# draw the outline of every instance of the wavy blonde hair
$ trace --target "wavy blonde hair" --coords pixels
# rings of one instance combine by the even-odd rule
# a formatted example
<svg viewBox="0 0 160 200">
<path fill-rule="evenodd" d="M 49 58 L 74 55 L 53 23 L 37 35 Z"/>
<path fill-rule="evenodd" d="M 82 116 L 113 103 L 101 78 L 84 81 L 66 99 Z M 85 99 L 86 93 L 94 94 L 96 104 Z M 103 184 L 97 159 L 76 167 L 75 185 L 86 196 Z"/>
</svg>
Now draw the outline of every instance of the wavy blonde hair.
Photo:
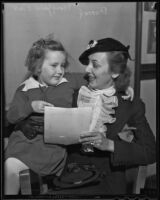
<svg viewBox="0 0 160 200">
<path fill-rule="evenodd" d="M 31 74 L 35 76 L 38 76 L 39 70 L 41 67 L 43 63 L 45 56 L 47 50 L 56 51 L 61 51 L 66 55 L 66 59 L 65 66 L 63 67 L 67 68 L 68 64 L 68 55 L 65 49 L 61 43 L 62 42 L 57 41 L 50 37 L 45 39 L 42 38 L 35 42 L 33 44 L 29 51 L 25 61 L 25 65 L 28 69 Z"/>
</svg>

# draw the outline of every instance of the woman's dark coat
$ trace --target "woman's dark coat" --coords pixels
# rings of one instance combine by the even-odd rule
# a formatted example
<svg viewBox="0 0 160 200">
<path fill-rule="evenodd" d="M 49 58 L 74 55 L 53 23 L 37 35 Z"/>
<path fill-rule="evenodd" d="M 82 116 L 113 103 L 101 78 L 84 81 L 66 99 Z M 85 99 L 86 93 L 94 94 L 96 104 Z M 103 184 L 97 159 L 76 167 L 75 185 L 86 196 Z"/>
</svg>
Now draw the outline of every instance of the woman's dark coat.
<svg viewBox="0 0 160 200">
<path fill-rule="evenodd" d="M 81 163 L 94 164 L 97 168 L 101 174 L 101 182 L 98 184 L 85 186 L 80 188 L 68 189 L 57 191 L 55 191 L 55 194 L 67 194 L 90 195 L 105 195 L 126 194 L 126 184 L 125 170 L 130 167 L 135 167 L 137 166 L 150 164 L 156 162 L 156 147 L 155 138 L 145 117 L 145 106 L 143 102 L 138 98 L 136 98 L 132 101 L 123 99 L 121 94 L 117 92 L 118 102 L 118 106 L 115 110 L 116 123 L 111 124 L 107 124 L 107 130 L 106 134 L 108 138 L 114 140 L 114 153 L 101 151 L 94 148 L 94 152 L 87 155 L 81 153 L 80 148 L 81 150 L 81 145 L 74 145 L 69 147 L 68 150 L 69 151 L 68 162 L 76 162 Z M 120 133 L 125 125 L 126 124 L 137 129 L 134 132 L 134 138 L 132 142 L 127 142 L 121 139 L 118 135 L 119 131 Z"/>
</svg>

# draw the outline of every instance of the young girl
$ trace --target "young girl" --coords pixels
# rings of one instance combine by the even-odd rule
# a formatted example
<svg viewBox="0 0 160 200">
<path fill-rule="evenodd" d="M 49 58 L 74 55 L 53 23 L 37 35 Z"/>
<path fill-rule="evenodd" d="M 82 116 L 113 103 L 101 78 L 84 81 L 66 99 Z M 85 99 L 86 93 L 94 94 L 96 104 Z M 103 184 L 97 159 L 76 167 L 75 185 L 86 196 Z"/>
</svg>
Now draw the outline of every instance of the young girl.
<svg viewBox="0 0 160 200">
<path fill-rule="evenodd" d="M 65 107 L 67 108 L 72 107 L 72 98 L 74 91 L 80 88 L 80 86 L 85 84 L 85 80 L 79 75 L 66 73 L 65 78 L 64 76 L 68 63 L 67 54 L 61 43 L 50 38 L 46 39 L 41 39 L 34 43 L 29 51 L 26 61 L 26 65 L 31 73 L 31 76 L 19 86 L 15 93 L 14 97 L 7 114 L 7 118 L 9 122 L 15 124 L 15 131 L 11 134 L 6 152 L 5 171 L 5 194 L 18 194 L 20 186 L 19 179 L 19 172 L 29 168 L 41 175 L 55 174 L 60 175 L 64 167 L 66 159 L 66 152 L 65 148 L 59 145 L 45 144 L 43 138 L 44 106 L 50 106 Z"/>
</svg>

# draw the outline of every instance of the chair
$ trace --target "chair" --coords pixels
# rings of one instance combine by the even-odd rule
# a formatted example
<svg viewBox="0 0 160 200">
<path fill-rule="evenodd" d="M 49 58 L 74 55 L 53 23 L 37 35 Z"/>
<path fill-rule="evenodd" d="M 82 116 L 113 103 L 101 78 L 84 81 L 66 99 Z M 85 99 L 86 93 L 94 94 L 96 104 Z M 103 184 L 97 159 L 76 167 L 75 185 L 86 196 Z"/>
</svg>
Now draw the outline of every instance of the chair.
<svg viewBox="0 0 160 200">
<path fill-rule="evenodd" d="M 42 177 L 37 174 L 31 170 L 29 169 L 25 169 L 27 170 L 22 170 L 19 175 L 20 175 L 20 191 L 21 195 L 35 195 L 44 194 L 48 192 L 48 186 L 50 185 L 51 179 L 52 181 L 54 177 L 53 175 Z"/>
<path fill-rule="evenodd" d="M 156 174 L 152 175 L 151 175 L 146 178 L 146 181 L 143 189 L 141 189 L 141 194 L 146 195 L 152 197 L 156 197 L 158 193 L 156 182 Z"/>
<path fill-rule="evenodd" d="M 54 175 L 50 175 L 43 177 L 40 176 L 29 169 L 28 169 L 20 172 L 20 182 L 21 194 L 24 195 L 44 194 L 46 194 L 48 191 L 52 186 L 52 181 L 54 177 Z M 147 175 L 147 166 L 142 166 L 135 168 L 131 168 L 126 171 L 126 176 L 128 185 L 127 189 L 127 193 L 130 194 L 140 194 L 142 189 L 144 188 Z M 11 133 L 13 131 L 14 125 L 8 124 L 8 125 L 5 132 L 5 137 L 8 137 Z M 72 107 L 76 107 L 76 101 L 78 93 L 78 91 L 76 91 L 74 95 L 73 103 Z"/>
<path fill-rule="evenodd" d="M 128 169 L 126 172 L 127 184 L 128 182 L 127 186 L 127 190 L 128 194 L 140 194 L 141 189 L 144 188 L 145 182 L 147 175 L 147 166 L 139 166 L 139 167 Z"/>
<path fill-rule="evenodd" d="M 158 193 L 157 179 L 156 170 L 156 163 L 152 163 L 154 164 L 148 165 L 147 170 L 147 175 L 145 183 L 144 188 L 141 189 L 141 194 L 146 195 L 152 197 L 156 197 Z"/>
<path fill-rule="evenodd" d="M 29 170 L 24 170 L 20 172 L 20 182 L 21 194 L 24 195 L 30 195 L 47 194 L 48 190 L 52 188 L 52 181 L 54 177 L 54 175 L 44 176 L 46 177 L 41 177 L 37 174 L 33 172 L 34 171 L 27 169 Z M 144 188 L 147 175 L 147 166 L 140 166 L 140 167 L 128 169 L 126 173 L 127 183 L 128 183 L 127 192 L 129 194 L 140 194 L 142 189 Z"/>
<path fill-rule="evenodd" d="M 20 180 L 21 194 L 24 195 L 41 194 L 46 194 L 49 188 L 52 187 L 52 181 L 54 177 L 54 175 L 44 176 L 46 177 L 41 177 L 37 174 L 35 173 L 31 170 L 24 170 L 20 172 Z M 140 194 L 142 189 L 143 192 L 143 190 L 145 185 L 145 181 L 147 176 L 147 166 L 141 166 L 137 168 L 132 168 L 127 170 L 126 172 L 126 176 L 128 184 L 127 183 L 128 187 L 127 188 L 128 194 Z M 5 129 L 5 138 L 9 138 L 8 137 L 11 133 L 13 131 L 14 125 L 10 124 L 7 123 L 7 125 Z"/>
</svg>

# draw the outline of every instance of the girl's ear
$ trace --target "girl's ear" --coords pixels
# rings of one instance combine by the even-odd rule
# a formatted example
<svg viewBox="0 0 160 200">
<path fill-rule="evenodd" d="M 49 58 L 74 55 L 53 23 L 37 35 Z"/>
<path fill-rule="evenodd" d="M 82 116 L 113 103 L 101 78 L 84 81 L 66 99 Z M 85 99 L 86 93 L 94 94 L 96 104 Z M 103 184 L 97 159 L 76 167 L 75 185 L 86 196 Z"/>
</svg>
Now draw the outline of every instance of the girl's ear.
<svg viewBox="0 0 160 200">
<path fill-rule="evenodd" d="M 113 74 L 111 75 L 113 79 L 117 78 L 119 75 L 120 74 Z"/>
<path fill-rule="evenodd" d="M 38 74 L 41 73 L 41 69 L 40 68 L 37 70 Z"/>
</svg>

